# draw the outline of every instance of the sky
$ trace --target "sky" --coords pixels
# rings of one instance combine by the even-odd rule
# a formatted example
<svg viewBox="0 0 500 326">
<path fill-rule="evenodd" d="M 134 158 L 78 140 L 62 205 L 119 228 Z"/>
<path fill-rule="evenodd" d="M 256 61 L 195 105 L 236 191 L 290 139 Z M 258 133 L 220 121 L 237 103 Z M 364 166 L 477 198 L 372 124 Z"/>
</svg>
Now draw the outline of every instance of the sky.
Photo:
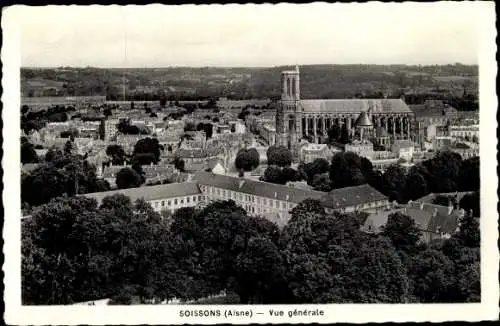
<svg viewBox="0 0 500 326">
<path fill-rule="evenodd" d="M 476 2 L 440 2 L 434 3 L 404 3 L 332 4 L 320 3 L 300 5 L 283 4 L 277 5 L 194 5 L 172 6 L 157 5 L 143 6 L 78 6 L 12 7 L 7 26 L 18 29 L 20 36 L 21 65 L 29 67 L 89 66 L 98 67 L 154 67 L 187 66 L 262 67 L 285 65 L 330 64 L 445 64 L 452 63 L 477 64 L 480 35 L 483 27 L 481 17 L 484 7 Z"/>
</svg>

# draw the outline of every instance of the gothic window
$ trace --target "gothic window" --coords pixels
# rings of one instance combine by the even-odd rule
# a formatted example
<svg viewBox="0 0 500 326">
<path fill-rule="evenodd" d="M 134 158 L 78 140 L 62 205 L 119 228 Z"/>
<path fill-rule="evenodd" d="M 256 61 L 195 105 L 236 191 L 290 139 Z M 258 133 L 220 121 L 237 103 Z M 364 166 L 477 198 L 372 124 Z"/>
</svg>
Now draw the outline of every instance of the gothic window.
<svg viewBox="0 0 500 326">
<path fill-rule="evenodd" d="M 296 92 L 296 79 L 294 78 L 292 78 L 291 83 L 291 96 L 292 96 L 296 95 L 295 90 Z"/>
</svg>

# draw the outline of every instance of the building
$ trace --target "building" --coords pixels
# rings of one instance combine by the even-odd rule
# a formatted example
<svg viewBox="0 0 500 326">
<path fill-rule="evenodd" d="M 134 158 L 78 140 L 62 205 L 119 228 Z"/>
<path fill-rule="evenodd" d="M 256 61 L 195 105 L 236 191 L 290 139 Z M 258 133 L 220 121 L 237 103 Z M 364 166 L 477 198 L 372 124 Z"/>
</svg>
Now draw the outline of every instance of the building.
<svg viewBox="0 0 500 326">
<path fill-rule="evenodd" d="M 414 148 L 414 144 L 409 140 L 396 140 L 393 144 L 391 150 L 392 152 L 396 154 L 398 158 L 403 158 L 408 161 L 409 161 L 413 158 Z"/>
<path fill-rule="evenodd" d="M 329 148 L 327 144 L 308 144 L 301 147 L 300 150 L 300 160 L 305 163 L 309 163 L 314 161 L 315 159 L 322 158 L 330 161 L 335 153 Z"/>
<path fill-rule="evenodd" d="M 443 150 L 447 150 L 451 148 L 453 143 L 453 138 L 450 136 L 437 136 L 433 138 L 432 144 L 432 148 L 434 151 Z"/>
<path fill-rule="evenodd" d="M 118 131 L 117 126 L 120 120 L 116 119 L 106 119 L 108 120 L 103 120 L 102 123 L 103 124 L 102 128 L 104 128 L 103 137 L 106 142 L 114 137 L 115 137 Z"/>
<path fill-rule="evenodd" d="M 315 142 L 319 142 L 320 136 L 327 137 L 327 130 L 334 124 L 338 126 L 345 125 L 349 133 L 353 134 L 353 123 L 362 112 L 369 112 L 373 127 L 382 127 L 387 130 L 393 139 L 410 139 L 412 135 L 412 129 L 414 125 L 414 114 L 406 104 L 400 99 L 322 99 L 300 100 L 300 74 L 297 66 L 294 70 L 281 72 L 281 98 L 278 102 L 276 113 L 276 141 L 278 145 L 286 146 L 298 157 L 298 140 L 304 137 L 312 136 Z"/>
<path fill-rule="evenodd" d="M 193 181 L 197 183 L 208 202 L 218 200 L 232 200 L 237 204 L 243 207 L 249 215 L 255 215 L 264 216 L 273 222 L 280 226 L 285 225 L 290 218 L 290 210 L 294 208 L 300 202 L 308 198 L 319 200 L 327 193 L 317 191 L 313 191 L 258 181 L 221 175 L 205 172 L 199 172 L 193 176 Z"/>
<path fill-rule="evenodd" d="M 102 192 L 85 194 L 83 196 L 97 200 L 99 205 L 105 197 L 120 194 L 130 197 L 133 204 L 137 199 L 142 199 L 149 203 L 156 212 L 167 210 L 172 213 L 176 210 L 183 207 L 196 207 L 205 201 L 205 198 L 197 184 L 193 182 L 185 182 L 181 183 L 176 183 L 125 189 Z"/>
<path fill-rule="evenodd" d="M 353 140 L 353 141 L 347 144 L 346 143 L 344 148 L 345 152 L 351 152 L 355 153 L 360 156 L 368 158 L 372 158 L 374 150 L 373 147 L 373 143 L 367 140 Z"/>
<path fill-rule="evenodd" d="M 377 127 L 375 130 L 373 141 L 375 145 L 387 151 L 390 147 L 390 137 L 386 130 L 382 127 Z"/>
<path fill-rule="evenodd" d="M 227 173 L 227 169 L 225 168 L 224 164 L 220 159 L 216 158 L 212 159 L 210 159 L 202 162 L 198 162 L 198 163 L 193 162 L 186 164 L 185 163 L 184 171 L 188 173 L 196 173 L 200 171 L 212 172 L 212 173 L 224 175 Z"/>
<path fill-rule="evenodd" d="M 466 139 L 464 140 L 479 142 L 479 125 L 477 124 L 472 124 L 470 125 L 452 125 L 448 126 L 448 130 L 449 136 L 459 139 Z"/>
<path fill-rule="evenodd" d="M 246 128 L 244 124 L 239 121 L 230 121 L 229 124 L 232 132 L 239 134 L 246 133 Z"/>
<path fill-rule="evenodd" d="M 361 229 L 366 232 L 371 233 L 378 233 L 382 231 L 382 227 L 387 223 L 389 216 L 394 213 L 399 213 L 407 215 L 415 221 L 415 223 L 422 233 L 421 241 L 427 243 L 437 239 L 447 239 L 458 230 L 460 220 L 465 214 L 463 209 L 454 208 L 453 206 L 444 206 L 431 204 L 423 202 L 411 202 L 406 205 L 387 207 L 386 209 L 375 214 L 369 215 Z"/>
<path fill-rule="evenodd" d="M 361 211 L 369 213 L 375 213 L 381 210 L 388 205 L 388 198 L 384 195 L 366 183 L 362 185 L 335 189 L 324 195 L 320 200 L 320 201 L 325 208 L 326 213 L 331 213 L 335 212 L 346 213 Z"/>
</svg>

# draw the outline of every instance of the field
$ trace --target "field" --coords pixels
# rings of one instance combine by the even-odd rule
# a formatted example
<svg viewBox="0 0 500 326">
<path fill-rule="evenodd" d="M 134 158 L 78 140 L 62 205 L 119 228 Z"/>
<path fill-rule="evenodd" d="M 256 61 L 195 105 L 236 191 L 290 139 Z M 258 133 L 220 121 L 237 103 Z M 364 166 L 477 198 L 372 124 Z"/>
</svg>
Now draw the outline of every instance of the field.
<svg viewBox="0 0 500 326">
<path fill-rule="evenodd" d="M 280 95 L 280 71 L 292 68 L 288 66 L 262 68 L 196 68 L 182 67 L 145 69 L 55 68 L 21 68 L 22 95 L 26 97 L 35 96 L 81 96 L 102 95 L 111 100 L 123 100 L 124 92 L 127 100 L 156 100 L 161 96 L 177 100 L 193 100 L 223 97 L 230 99 L 247 99 L 276 97 Z M 386 95 L 396 97 L 404 91 L 414 89 L 424 89 L 430 91 L 437 88 L 442 89 L 448 87 L 450 82 L 459 82 L 465 84 L 473 94 L 477 89 L 478 66 L 455 65 L 433 66 L 379 65 L 311 65 L 301 66 L 301 97 L 305 99 L 310 98 L 346 98 L 355 96 L 378 97 Z"/>
</svg>

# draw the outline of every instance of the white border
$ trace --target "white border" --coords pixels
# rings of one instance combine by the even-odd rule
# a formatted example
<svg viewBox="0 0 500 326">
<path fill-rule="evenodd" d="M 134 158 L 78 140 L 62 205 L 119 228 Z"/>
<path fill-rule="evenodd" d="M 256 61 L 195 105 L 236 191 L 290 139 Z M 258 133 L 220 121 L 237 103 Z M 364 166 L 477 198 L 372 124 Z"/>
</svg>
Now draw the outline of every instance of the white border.
<svg viewBox="0 0 500 326">
<path fill-rule="evenodd" d="M 253 318 L 238 317 L 230 318 L 179 318 L 179 311 L 187 309 L 196 310 L 198 306 L 130 306 L 126 307 L 108 306 L 55 306 L 45 307 L 21 306 L 20 285 L 20 201 L 20 188 L 19 184 L 20 168 L 19 138 L 20 134 L 19 120 L 20 116 L 20 78 L 19 74 L 20 60 L 19 30 L 16 21 L 16 12 L 5 8 L 2 16 L 3 44 L 1 55 L 3 66 L 2 93 L 3 111 L 3 155 L 4 183 L 3 202 L 5 211 L 4 228 L 3 232 L 5 261 L 3 268 L 5 275 L 5 323 L 10 324 L 26 324 L 35 325 L 58 324 L 68 325 L 87 324 L 176 324 L 192 323 L 201 324 L 226 323 L 319 323 L 342 322 L 364 323 L 368 322 L 443 321 L 473 321 L 498 319 L 499 310 L 498 305 L 499 291 L 498 282 L 498 227 L 497 197 L 496 193 L 498 182 L 496 171 L 496 120 L 497 100 L 495 92 L 495 80 L 497 71 L 495 58 L 496 48 L 495 41 L 496 37 L 494 3 L 490 2 L 473 3 L 482 14 L 482 24 L 480 30 L 479 64 L 480 68 L 480 100 L 481 206 L 482 210 L 481 235 L 481 276 L 482 304 L 431 304 L 391 305 L 387 304 L 369 305 L 354 304 L 338 305 L 207 306 L 198 307 L 204 309 L 220 309 L 223 315 L 225 309 L 252 310 Z M 299 317 L 291 318 L 287 316 L 288 311 L 306 307 L 310 309 L 322 309 L 326 312 L 324 317 Z M 269 318 L 269 309 L 284 311 L 285 316 Z M 264 315 L 256 315 L 261 311 Z"/>
</svg>

